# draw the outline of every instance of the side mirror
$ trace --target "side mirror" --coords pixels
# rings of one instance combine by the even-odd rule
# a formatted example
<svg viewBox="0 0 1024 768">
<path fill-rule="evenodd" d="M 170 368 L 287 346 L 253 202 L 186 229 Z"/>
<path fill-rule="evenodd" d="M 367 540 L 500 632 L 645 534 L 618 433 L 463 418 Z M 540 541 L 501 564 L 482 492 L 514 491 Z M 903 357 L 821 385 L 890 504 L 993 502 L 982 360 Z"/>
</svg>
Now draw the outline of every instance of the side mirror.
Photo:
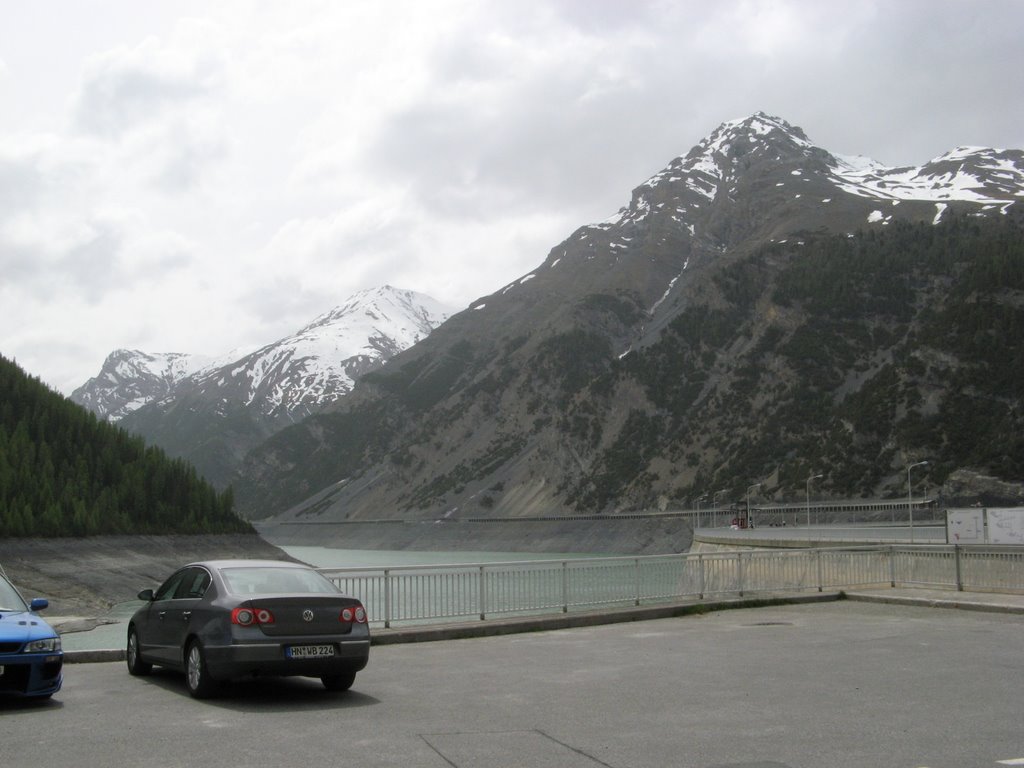
<svg viewBox="0 0 1024 768">
<path fill-rule="evenodd" d="M 137 599 L 149 602 L 152 602 L 154 599 L 154 591 L 151 589 L 144 589 L 137 594 Z"/>
<path fill-rule="evenodd" d="M 47 599 L 43 598 L 33 598 L 30 604 L 30 611 L 35 612 L 47 608 L 49 604 Z"/>
</svg>

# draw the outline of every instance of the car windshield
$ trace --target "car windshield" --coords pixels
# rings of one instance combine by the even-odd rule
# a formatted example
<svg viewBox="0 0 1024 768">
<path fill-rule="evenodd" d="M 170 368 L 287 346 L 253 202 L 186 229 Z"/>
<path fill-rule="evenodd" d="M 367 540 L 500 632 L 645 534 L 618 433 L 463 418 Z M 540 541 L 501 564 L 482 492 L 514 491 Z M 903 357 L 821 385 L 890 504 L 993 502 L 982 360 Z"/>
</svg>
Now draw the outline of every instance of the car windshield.
<svg viewBox="0 0 1024 768">
<path fill-rule="evenodd" d="M 0 576 L 0 610 L 5 611 L 17 611 L 19 612 L 28 610 L 28 607 L 15 588 L 4 578 Z"/>
<path fill-rule="evenodd" d="M 260 567 L 233 567 L 221 569 L 221 573 L 231 593 L 242 595 L 265 594 L 300 593 L 337 594 L 341 591 L 324 576 L 313 570 L 294 568 Z"/>
</svg>

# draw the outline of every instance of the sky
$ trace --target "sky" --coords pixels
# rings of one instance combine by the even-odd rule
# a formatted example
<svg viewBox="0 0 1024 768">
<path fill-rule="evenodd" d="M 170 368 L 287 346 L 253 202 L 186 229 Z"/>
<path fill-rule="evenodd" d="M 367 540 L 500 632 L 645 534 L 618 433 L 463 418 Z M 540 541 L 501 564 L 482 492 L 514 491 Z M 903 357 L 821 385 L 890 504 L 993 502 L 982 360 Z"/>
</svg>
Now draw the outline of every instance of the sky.
<svg viewBox="0 0 1024 768">
<path fill-rule="evenodd" d="M 1019 0 L 389 0 L 385 3 L 301 0 L 258 2 L 170 0 L 0 0 L 0 353 L 65 395 L 98 373 L 107 354 L 118 348 L 217 355 L 273 342 L 301 328 L 357 291 L 387 284 L 426 293 L 459 309 L 529 272 L 578 227 L 608 218 L 629 201 L 631 191 L 726 121 L 764 110 L 804 129 L 812 142 L 838 154 L 863 154 L 890 166 L 919 165 L 959 145 L 1024 148 L 1024 6 Z"/>
</svg>

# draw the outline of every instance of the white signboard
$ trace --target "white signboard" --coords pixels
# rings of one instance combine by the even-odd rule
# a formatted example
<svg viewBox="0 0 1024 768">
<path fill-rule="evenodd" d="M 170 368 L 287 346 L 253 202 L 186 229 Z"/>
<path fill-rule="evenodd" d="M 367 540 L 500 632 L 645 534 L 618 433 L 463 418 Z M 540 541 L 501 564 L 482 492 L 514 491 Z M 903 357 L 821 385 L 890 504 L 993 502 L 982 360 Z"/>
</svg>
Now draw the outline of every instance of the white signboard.
<svg viewBox="0 0 1024 768">
<path fill-rule="evenodd" d="M 984 515 L 984 510 L 980 508 L 968 508 L 964 509 L 947 509 L 947 542 L 951 544 L 985 544 Z"/>
<path fill-rule="evenodd" d="M 988 542 L 994 544 L 1007 544 L 1024 545 L 1024 507 L 1013 508 L 987 509 L 988 521 Z"/>
</svg>

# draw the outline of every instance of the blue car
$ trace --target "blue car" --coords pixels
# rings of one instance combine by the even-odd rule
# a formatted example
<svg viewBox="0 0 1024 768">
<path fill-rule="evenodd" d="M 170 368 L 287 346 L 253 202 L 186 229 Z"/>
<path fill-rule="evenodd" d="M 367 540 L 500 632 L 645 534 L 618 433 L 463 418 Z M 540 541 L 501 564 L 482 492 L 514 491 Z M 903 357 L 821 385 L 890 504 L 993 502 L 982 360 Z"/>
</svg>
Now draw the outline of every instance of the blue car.
<svg viewBox="0 0 1024 768">
<path fill-rule="evenodd" d="M 0 695 L 16 695 L 43 699 L 51 696 L 62 687 L 63 654 L 59 634 L 35 612 L 48 607 L 48 600 L 37 598 L 27 604 L 13 585 L 0 573 Z"/>
</svg>

